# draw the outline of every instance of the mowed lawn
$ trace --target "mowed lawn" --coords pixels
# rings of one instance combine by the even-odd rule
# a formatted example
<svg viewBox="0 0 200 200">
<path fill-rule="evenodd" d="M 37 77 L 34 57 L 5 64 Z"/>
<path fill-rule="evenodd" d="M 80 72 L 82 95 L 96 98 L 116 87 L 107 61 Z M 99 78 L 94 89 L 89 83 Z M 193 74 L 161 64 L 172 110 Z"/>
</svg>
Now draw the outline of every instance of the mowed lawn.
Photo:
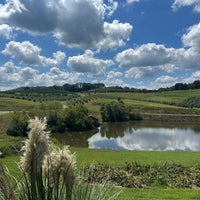
<svg viewBox="0 0 200 200">
<path fill-rule="evenodd" d="M 158 152 L 136 151 L 121 151 L 99 150 L 83 148 L 70 148 L 73 153 L 74 151 L 77 155 L 78 164 L 78 168 L 93 163 L 103 163 L 112 166 L 119 166 L 123 165 L 127 162 L 136 162 L 144 164 L 148 164 L 152 165 L 156 163 L 175 162 L 187 166 L 195 166 L 200 164 L 200 152 Z M 196 199 L 200 199 L 200 189 L 182 189 L 164 188 L 157 186 L 145 189 L 127 188 L 123 188 L 115 187 L 114 191 L 122 190 L 118 199 L 121 200 L 152 200 L 167 200 L 174 199 L 183 200 Z M 20 157 L 18 156 L 7 157 L 2 159 L 3 163 L 9 168 L 11 174 L 20 179 L 20 172 L 17 166 L 18 161 L 19 163 Z"/>
</svg>

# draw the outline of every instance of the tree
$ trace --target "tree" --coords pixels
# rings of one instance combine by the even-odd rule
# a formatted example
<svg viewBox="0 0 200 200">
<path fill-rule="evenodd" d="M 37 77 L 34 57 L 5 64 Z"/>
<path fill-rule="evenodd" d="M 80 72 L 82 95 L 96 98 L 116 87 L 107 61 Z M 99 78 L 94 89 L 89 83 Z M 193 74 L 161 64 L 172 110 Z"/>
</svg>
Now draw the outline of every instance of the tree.
<svg viewBox="0 0 200 200">
<path fill-rule="evenodd" d="M 102 120 L 105 122 L 111 122 L 128 121 L 129 119 L 129 118 L 131 111 L 129 107 L 125 105 L 123 101 L 121 100 L 117 102 L 115 101 L 109 102 L 111 103 L 103 104 L 101 107 L 101 112 Z"/>
<path fill-rule="evenodd" d="M 67 128 L 73 131 L 81 131 L 92 130 L 90 129 L 94 128 L 92 121 L 89 117 L 88 119 L 88 111 L 86 107 L 81 104 L 80 105 L 74 106 L 72 106 L 66 109 L 66 114 L 65 112 L 64 120 L 66 128 Z"/>
<path fill-rule="evenodd" d="M 8 135 L 15 136 L 27 136 L 28 127 L 28 123 L 29 117 L 27 113 L 25 112 L 14 112 L 13 114 L 12 112 L 11 118 L 11 122 L 10 120 L 9 126 L 6 132 Z"/>
</svg>

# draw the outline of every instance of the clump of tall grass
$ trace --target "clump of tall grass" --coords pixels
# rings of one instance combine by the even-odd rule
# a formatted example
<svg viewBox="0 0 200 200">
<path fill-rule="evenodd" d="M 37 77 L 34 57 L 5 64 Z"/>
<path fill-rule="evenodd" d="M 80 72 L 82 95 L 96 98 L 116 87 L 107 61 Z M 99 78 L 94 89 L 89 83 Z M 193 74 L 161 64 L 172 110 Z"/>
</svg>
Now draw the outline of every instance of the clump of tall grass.
<svg viewBox="0 0 200 200">
<path fill-rule="evenodd" d="M 95 185 L 90 185 L 81 181 L 80 176 L 76 176 L 76 155 L 71 153 L 68 146 L 65 146 L 61 149 L 55 146 L 49 140 L 49 133 L 46 129 L 46 119 L 42 120 L 36 117 L 36 118 L 30 120 L 28 128 L 29 128 L 28 137 L 22 149 L 23 153 L 19 164 L 22 174 L 20 180 L 15 181 L 11 180 L 8 172 L 0 161 L 0 199 L 11 200 L 84 200 L 97 200 L 116 199 L 118 192 L 110 196 L 112 188 L 104 182 L 99 186 Z"/>
</svg>

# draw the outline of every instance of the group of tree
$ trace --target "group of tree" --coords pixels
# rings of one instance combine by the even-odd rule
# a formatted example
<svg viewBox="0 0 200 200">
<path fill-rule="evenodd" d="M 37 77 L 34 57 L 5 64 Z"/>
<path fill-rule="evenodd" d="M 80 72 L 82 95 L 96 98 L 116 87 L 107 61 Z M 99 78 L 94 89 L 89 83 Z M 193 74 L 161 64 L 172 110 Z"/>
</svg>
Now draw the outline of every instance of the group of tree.
<svg viewBox="0 0 200 200">
<path fill-rule="evenodd" d="M 17 98 L 23 97 L 23 99 L 30 99 L 30 100 L 34 99 L 35 101 L 42 100 L 62 100 L 69 99 L 70 95 L 73 94 L 75 95 L 75 92 L 88 92 L 86 91 L 100 92 L 104 93 L 105 92 L 139 92 L 143 93 L 150 92 L 157 92 L 179 90 L 200 89 L 200 80 L 197 80 L 192 83 L 177 83 L 173 86 L 164 88 L 160 88 L 157 90 L 140 89 L 131 87 L 113 86 L 106 87 L 104 83 L 81 83 L 69 84 L 67 83 L 61 86 L 53 85 L 55 86 L 43 87 L 23 87 L 3 92 L 0 92 L 0 96 L 5 96 Z"/>
<path fill-rule="evenodd" d="M 133 113 L 131 108 L 125 104 L 122 100 L 118 99 L 118 101 L 113 101 L 109 103 L 106 103 L 101 106 L 101 116 L 103 121 L 106 122 L 117 122 L 133 120 L 140 120 L 142 119 L 140 115 L 138 114 Z"/>
<path fill-rule="evenodd" d="M 70 106 L 64 109 L 46 110 L 44 112 L 47 119 L 47 127 L 50 131 L 55 132 L 64 132 L 65 130 L 76 131 L 84 131 L 93 129 L 95 126 L 92 119 L 88 117 L 89 113 L 88 109 L 84 106 L 84 105 L 80 104 L 75 106 Z M 33 117 L 34 113 L 22 112 L 13 112 L 11 118 L 10 123 L 8 127 L 7 132 L 8 135 L 17 136 L 27 136 L 28 128 L 28 122 L 31 117 Z M 44 117 L 43 114 L 39 113 L 40 117 Z"/>
<path fill-rule="evenodd" d="M 197 80 L 192 83 L 187 83 L 189 84 L 185 83 L 176 83 L 174 86 L 165 88 L 161 88 L 157 91 L 166 91 L 179 90 L 183 90 L 196 89 L 200 89 L 200 80 Z"/>
</svg>

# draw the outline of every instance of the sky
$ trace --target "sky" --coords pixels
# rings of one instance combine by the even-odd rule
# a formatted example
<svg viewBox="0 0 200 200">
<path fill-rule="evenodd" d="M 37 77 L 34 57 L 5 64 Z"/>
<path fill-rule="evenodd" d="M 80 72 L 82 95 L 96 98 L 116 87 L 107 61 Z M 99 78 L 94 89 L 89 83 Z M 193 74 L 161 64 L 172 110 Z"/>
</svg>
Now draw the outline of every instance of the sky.
<svg viewBox="0 0 200 200">
<path fill-rule="evenodd" d="M 29 86 L 48 86 L 70 84 L 81 82 L 94 83 L 103 83 L 107 86 L 116 86 L 153 89 L 157 89 L 163 87 L 169 87 L 179 82 L 186 83 L 190 83 L 196 80 L 200 79 L 200 0 L 0 0 L 0 91 Z"/>
</svg>

